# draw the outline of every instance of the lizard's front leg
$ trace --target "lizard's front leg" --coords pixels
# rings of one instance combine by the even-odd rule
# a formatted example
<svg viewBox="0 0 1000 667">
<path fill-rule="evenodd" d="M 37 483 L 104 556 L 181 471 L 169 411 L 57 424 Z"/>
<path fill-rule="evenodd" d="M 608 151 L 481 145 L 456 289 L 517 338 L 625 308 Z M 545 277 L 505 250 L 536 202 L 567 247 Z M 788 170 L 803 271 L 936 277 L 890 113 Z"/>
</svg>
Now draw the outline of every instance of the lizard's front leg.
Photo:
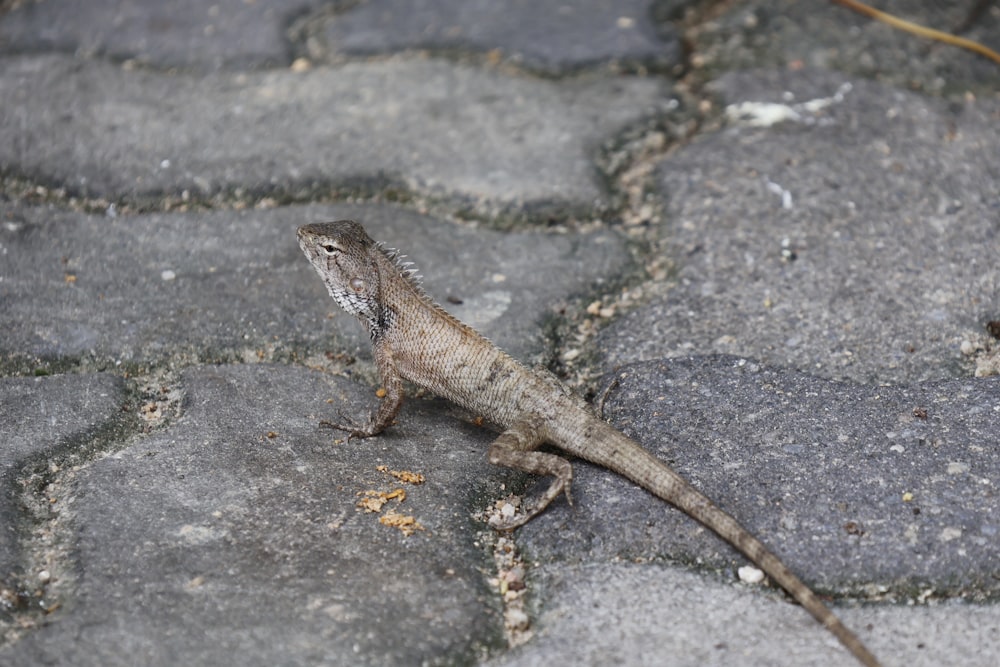
<svg viewBox="0 0 1000 667">
<path fill-rule="evenodd" d="M 547 491 L 535 501 L 535 506 L 523 516 L 498 526 L 497 530 L 509 530 L 523 525 L 543 510 L 561 493 L 565 493 L 568 502 L 572 505 L 570 490 L 572 475 L 572 465 L 563 457 L 553 454 L 535 451 L 545 440 L 542 434 L 543 420 L 537 416 L 529 416 L 513 424 L 492 443 L 488 452 L 489 463 L 510 467 L 530 473 L 554 477 Z"/>
<path fill-rule="evenodd" d="M 342 423 L 336 423 L 325 420 L 320 422 L 320 426 L 346 431 L 350 437 L 370 437 L 378 434 L 392 423 L 403 402 L 403 395 L 402 380 L 393 362 L 392 357 L 385 348 L 380 346 L 373 348 L 379 372 L 381 377 L 380 402 L 377 410 L 371 416 L 367 424 L 362 425 L 350 422 Z"/>
</svg>

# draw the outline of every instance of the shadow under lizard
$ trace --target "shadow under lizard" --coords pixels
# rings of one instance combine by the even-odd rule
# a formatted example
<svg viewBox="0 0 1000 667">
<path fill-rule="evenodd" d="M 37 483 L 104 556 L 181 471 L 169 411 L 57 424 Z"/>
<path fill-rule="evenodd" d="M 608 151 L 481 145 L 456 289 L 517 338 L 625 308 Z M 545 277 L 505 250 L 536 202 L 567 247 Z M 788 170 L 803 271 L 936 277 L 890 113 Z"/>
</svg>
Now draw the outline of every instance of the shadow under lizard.
<svg viewBox="0 0 1000 667">
<path fill-rule="evenodd" d="M 358 222 L 346 220 L 301 226 L 297 233 L 300 247 L 323 280 L 332 298 L 347 312 L 357 317 L 369 332 L 384 395 L 367 424 L 320 423 L 349 433 L 351 437 L 372 437 L 386 428 L 398 413 L 403 399 L 403 380 L 409 381 L 453 402 L 501 428 L 502 432 L 489 448 L 489 462 L 555 478 L 531 511 L 499 528 L 506 531 L 526 523 L 563 492 L 570 501 L 571 463 L 559 455 L 536 451 L 544 443 L 617 472 L 702 523 L 749 558 L 840 640 L 862 665 L 877 666 L 878 661 L 861 642 L 784 563 L 733 518 L 641 446 L 594 415 L 588 405 L 547 372 L 528 369 L 475 331 L 443 310 L 422 290 L 412 271 L 399 261 L 396 254 L 373 241 Z"/>
</svg>

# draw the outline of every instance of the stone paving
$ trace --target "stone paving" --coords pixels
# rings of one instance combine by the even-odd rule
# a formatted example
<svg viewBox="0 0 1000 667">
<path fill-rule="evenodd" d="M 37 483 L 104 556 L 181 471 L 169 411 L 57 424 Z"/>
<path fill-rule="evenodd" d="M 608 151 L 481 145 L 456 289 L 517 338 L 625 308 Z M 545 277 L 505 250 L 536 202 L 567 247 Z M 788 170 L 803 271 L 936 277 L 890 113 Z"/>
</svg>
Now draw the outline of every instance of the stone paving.
<svg viewBox="0 0 1000 667">
<path fill-rule="evenodd" d="M 576 462 L 573 508 L 561 501 L 510 537 L 498 538 L 483 516 L 497 501 L 544 484 L 485 462 L 492 433 L 450 405 L 421 393 L 410 398 L 396 425 L 375 440 L 344 442 L 316 425 L 321 418 L 366 412 L 377 384 L 364 334 L 327 296 L 294 242 L 298 224 L 350 216 L 418 265 L 430 295 L 522 360 L 547 366 L 601 406 L 605 416 L 688 477 L 775 549 L 891 665 L 994 665 L 1000 653 L 1000 205 L 1000 67 L 974 54 L 893 31 L 832 3 L 756 0 L 740 3 L 580 0 L 576 2 L 233 0 L 5 0 L 0 12 L 0 665 L 542 665 L 559 661 L 589 665 L 849 665 L 852 660 L 811 618 L 772 589 L 740 581 L 738 554 L 686 517 L 609 472 Z M 963 0 L 951 3 L 886 1 L 881 9 L 1000 48 L 1000 7 Z M 393 471 L 421 473 L 426 481 L 406 484 Z M 388 504 L 376 513 L 358 508 L 359 500 Z M 401 487 L 406 500 L 377 496 Z"/>
</svg>

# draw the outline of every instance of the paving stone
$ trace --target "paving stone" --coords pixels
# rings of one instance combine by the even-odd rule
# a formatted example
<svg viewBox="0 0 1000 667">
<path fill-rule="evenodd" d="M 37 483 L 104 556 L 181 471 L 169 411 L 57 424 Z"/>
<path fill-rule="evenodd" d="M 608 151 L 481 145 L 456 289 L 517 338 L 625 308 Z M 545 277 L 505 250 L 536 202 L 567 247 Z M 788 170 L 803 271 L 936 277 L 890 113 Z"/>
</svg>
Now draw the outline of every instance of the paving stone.
<svg viewBox="0 0 1000 667">
<path fill-rule="evenodd" d="M 970 51 L 906 33 L 832 3 L 815 4 L 796 0 L 754 0 L 735 4 L 710 21 L 689 32 L 697 62 L 709 72 L 757 68 L 829 68 L 893 84 L 902 89 L 919 89 L 938 95 L 961 96 L 970 90 L 989 97 L 1000 87 L 1000 70 L 994 62 Z M 951 2 L 914 2 L 910 0 L 887 0 L 877 4 L 879 9 L 903 19 L 979 42 L 1000 52 L 1000 5 L 976 0 L 958 0 Z"/>
<path fill-rule="evenodd" d="M 596 565 L 561 563 L 538 568 L 532 582 L 540 610 L 531 642 L 485 663 L 490 666 L 526 667 L 556 664 L 660 666 L 666 662 L 675 667 L 796 665 L 806 667 L 856 666 L 856 661 L 802 609 L 754 588 L 716 582 L 660 564 L 617 563 Z M 834 605 L 835 611 L 885 663 L 932 667 L 947 664 L 981 667 L 993 665 L 1000 648 L 1000 637 L 996 631 L 1000 616 L 996 607 L 953 603 L 915 607 Z"/>
<path fill-rule="evenodd" d="M 502 627 L 495 598 L 483 573 L 492 567 L 490 555 L 477 546 L 476 535 L 484 527 L 469 516 L 482 508 L 481 497 L 499 493 L 498 479 L 485 479 L 484 431 L 440 414 L 429 415 L 415 402 L 399 425 L 378 439 L 337 445 L 330 431 L 317 428 L 317 420 L 347 403 L 349 413 L 362 410 L 372 397 L 361 385 L 299 367 L 257 365 L 190 368 L 182 376 L 185 412 L 171 426 L 77 472 L 61 519 L 76 535 L 77 580 L 74 592 L 48 624 L 0 651 L 1 664 L 148 665 L 208 664 L 283 665 L 350 664 L 463 664 L 502 641 Z M 396 511 L 414 516 L 425 529 L 408 537 L 354 506 L 365 490 L 389 491 L 404 486 L 407 496 Z M 375 469 L 379 465 L 426 474 L 425 484 L 409 486 Z M 448 462 L 441 470 L 427 464 L 436 460 Z"/>
<path fill-rule="evenodd" d="M 297 247 L 295 227 L 306 222 L 350 218 L 362 221 L 374 238 L 401 249 L 424 272 L 427 291 L 452 312 L 521 358 L 530 359 L 546 351 L 541 327 L 559 303 L 623 272 L 629 260 L 621 239 L 609 232 L 572 236 L 526 232 L 508 234 L 459 226 L 386 205 L 311 205 L 262 211 L 171 213 L 113 217 L 72 213 L 41 207 L 12 210 L 0 226 L 0 302 L 6 315 L 0 321 L 0 358 L 11 364 L 35 363 L 32 359 L 96 361 L 98 367 L 123 363 L 146 364 L 183 354 L 206 360 L 248 359 L 298 352 L 337 350 L 370 359 L 369 341 L 360 324 L 340 311 Z"/>
<path fill-rule="evenodd" d="M 986 323 L 1000 318 L 1000 265 L 996 262 L 1000 213 L 1000 140 L 996 131 L 1000 100 L 984 100 L 955 107 L 936 100 L 827 72 L 732 73 L 711 84 L 737 118 L 725 129 L 702 137 L 666 159 L 659 168 L 658 190 L 667 201 L 663 227 L 664 251 L 677 268 L 677 286 L 661 298 L 621 319 L 605 331 L 600 344 L 607 368 L 630 361 L 697 352 L 735 353 L 825 376 L 867 382 L 905 382 L 971 375 L 974 365 L 961 354 L 963 342 L 985 348 L 997 345 L 987 336 Z"/>
<path fill-rule="evenodd" d="M 177 67 L 211 69 L 225 66 L 235 68 L 264 67 L 291 63 L 292 48 L 284 34 L 288 24 L 305 12 L 327 4 L 317 0 L 218 0 L 208 3 L 197 0 L 46 0 L 17 3 L 6 15 L 0 15 L 0 54 L 58 51 L 88 56 L 103 56 L 118 60 L 130 60 L 162 68 Z"/>
<path fill-rule="evenodd" d="M 215 73 L 198 76 L 127 69 L 105 62 L 44 55 L 6 58 L 0 71 L 0 171 L 27 176 L 89 197 L 144 199 L 188 192 L 196 196 L 227 192 L 328 195 L 331 188 L 366 192 L 400 187 L 477 212 L 590 217 L 609 203 L 607 190 L 593 163 L 601 144 L 626 127 L 672 107 L 664 81 L 638 77 L 577 79 L 561 82 L 536 80 L 436 61 L 358 63 L 303 72 Z"/>
<path fill-rule="evenodd" d="M 122 379 L 106 374 L 0 379 L 0 471 L 0 588 L 25 591 L 32 596 L 40 586 L 35 573 L 25 573 L 24 564 L 23 541 L 32 524 L 41 519 L 34 510 L 25 507 L 23 495 L 30 490 L 19 481 L 34 475 L 52 475 L 50 464 L 79 462 L 94 437 L 118 426 L 121 421 L 124 392 Z M 0 632 L 4 627 L 7 600 L 0 598 Z"/>
<path fill-rule="evenodd" d="M 671 26 L 653 22 L 653 5 L 667 5 L 666 10 L 688 4 L 683 2 L 656 3 L 650 0 L 587 0 L 571 3 L 541 3 L 525 0 L 498 3 L 487 0 L 371 0 L 329 17 L 321 34 L 329 57 L 371 55 L 410 49 L 420 49 L 435 52 L 493 52 L 495 58 L 507 60 L 546 74 L 561 74 L 596 65 L 611 63 L 626 69 L 670 70 L 681 63 L 680 40 Z"/>
<path fill-rule="evenodd" d="M 821 592 L 907 599 L 929 594 L 978 600 L 998 593 L 995 565 L 1000 559 L 997 484 L 1000 479 L 1000 451 L 993 445 L 1000 437 L 1000 377 L 942 381 L 895 387 L 838 383 L 729 356 L 711 356 L 635 364 L 621 369 L 605 403 L 604 415 L 668 463 L 770 546 L 805 581 Z M 632 484 L 601 469 L 578 462 L 574 479 L 574 509 L 560 502 L 521 530 L 522 547 L 533 562 L 661 559 L 716 568 L 740 566 L 747 561 L 698 524 Z"/>
</svg>

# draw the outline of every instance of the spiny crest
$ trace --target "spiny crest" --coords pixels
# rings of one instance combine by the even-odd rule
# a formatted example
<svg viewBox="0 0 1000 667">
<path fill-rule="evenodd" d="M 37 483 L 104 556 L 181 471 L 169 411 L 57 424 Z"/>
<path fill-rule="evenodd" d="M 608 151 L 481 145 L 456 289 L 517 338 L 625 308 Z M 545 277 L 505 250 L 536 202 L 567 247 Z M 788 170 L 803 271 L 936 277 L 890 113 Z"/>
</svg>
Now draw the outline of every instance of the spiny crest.
<svg viewBox="0 0 1000 667">
<path fill-rule="evenodd" d="M 431 302 L 433 301 L 424 289 L 421 283 L 422 276 L 419 275 L 412 262 L 403 261 L 405 255 L 400 254 L 398 250 L 385 247 L 382 243 L 378 242 L 374 245 L 392 264 L 397 270 L 402 278 L 422 297 Z"/>
<path fill-rule="evenodd" d="M 400 254 L 397 249 L 388 248 L 379 242 L 375 242 L 374 246 L 392 265 L 398 271 L 398 275 L 411 287 L 419 298 L 437 314 L 474 337 L 485 339 L 481 334 L 464 323 L 446 310 L 431 297 L 427 293 L 421 284 L 421 277 L 411 263 L 403 261 L 404 255 Z"/>
<path fill-rule="evenodd" d="M 400 277 L 411 287 L 421 300 L 439 315 L 476 337 L 483 337 L 479 333 L 455 317 L 434 300 L 424 289 L 421 283 L 421 277 L 417 272 L 412 263 L 403 261 L 405 255 L 400 254 L 398 250 L 385 247 L 381 242 L 376 242 L 375 246 L 391 263 L 397 270 Z"/>
</svg>

